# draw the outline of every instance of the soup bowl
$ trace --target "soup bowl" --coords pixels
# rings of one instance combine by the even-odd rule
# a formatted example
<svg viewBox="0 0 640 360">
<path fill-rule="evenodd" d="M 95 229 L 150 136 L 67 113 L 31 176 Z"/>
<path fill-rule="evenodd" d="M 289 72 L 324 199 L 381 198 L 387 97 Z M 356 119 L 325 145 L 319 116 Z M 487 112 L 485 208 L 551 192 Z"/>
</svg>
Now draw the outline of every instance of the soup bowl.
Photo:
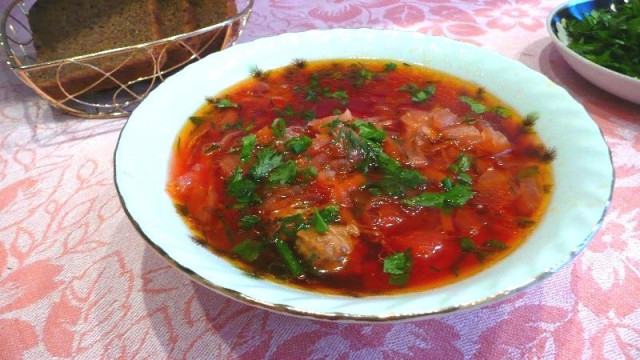
<svg viewBox="0 0 640 360">
<path fill-rule="evenodd" d="M 326 320 L 377 322 L 423 318 L 489 303 L 522 289 L 555 272 L 583 249 L 599 228 L 610 202 L 613 183 L 613 169 L 609 150 L 598 127 L 583 108 L 569 94 L 542 75 L 513 60 L 472 45 L 411 32 L 363 29 L 334 29 L 285 34 L 238 45 L 207 57 L 167 79 L 134 111 L 121 133 L 115 153 L 115 182 L 124 209 L 144 240 L 164 258 L 195 281 L 234 299 L 270 310 L 293 315 Z M 288 65 L 294 59 L 319 60 L 337 58 L 360 59 L 385 59 L 429 67 L 479 85 L 521 114 L 539 113 L 535 128 L 545 145 L 556 149 L 557 157 L 553 163 L 554 189 L 546 211 L 540 222 L 523 243 L 500 261 L 476 274 L 451 284 L 424 291 L 391 295 L 377 295 L 358 297 L 327 294 L 304 290 L 253 276 L 193 241 L 191 232 L 175 209 L 172 200 L 165 190 L 168 179 L 169 163 L 175 138 L 189 117 L 211 96 L 248 77 L 249 70 L 257 66 L 266 70 Z"/>
</svg>

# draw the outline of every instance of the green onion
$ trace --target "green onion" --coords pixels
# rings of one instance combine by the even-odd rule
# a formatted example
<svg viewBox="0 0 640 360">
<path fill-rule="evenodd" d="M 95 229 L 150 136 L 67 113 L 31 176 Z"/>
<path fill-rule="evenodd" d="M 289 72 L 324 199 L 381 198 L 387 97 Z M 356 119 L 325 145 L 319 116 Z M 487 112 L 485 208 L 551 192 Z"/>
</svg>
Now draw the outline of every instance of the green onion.
<svg viewBox="0 0 640 360">
<path fill-rule="evenodd" d="M 311 218 L 311 224 L 315 231 L 321 234 L 328 232 L 329 228 L 329 227 L 327 223 L 323 218 L 316 207 L 314 207 L 313 214 Z"/>
<path fill-rule="evenodd" d="M 310 146 L 312 142 L 310 138 L 304 135 L 298 137 L 292 138 L 286 141 L 285 146 L 290 150 L 296 154 L 300 154 L 307 150 Z"/>
<path fill-rule="evenodd" d="M 276 138 L 280 138 L 284 136 L 286 129 L 286 124 L 283 118 L 278 117 L 272 122 L 271 127 L 273 133 Z"/>
<path fill-rule="evenodd" d="M 260 217 L 256 215 L 245 215 L 240 219 L 239 224 L 240 228 L 245 229 L 251 228 L 256 225 L 260 222 Z"/>
<path fill-rule="evenodd" d="M 249 160 L 253 152 L 254 147 L 257 143 L 256 136 L 255 134 L 250 134 L 242 138 L 242 146 L 241 151 L 240 158 L 242 162 L 245 162 Z"/>
<path fill-rule="evenodd" d="M 273 242 L 279 254 L 280 254 L 292 275 L 296 277 L 300 277 L 304 275 L 304 271 L 301 264 L 287 244 L 280 239 L 276 238 Z"/>
</svg>

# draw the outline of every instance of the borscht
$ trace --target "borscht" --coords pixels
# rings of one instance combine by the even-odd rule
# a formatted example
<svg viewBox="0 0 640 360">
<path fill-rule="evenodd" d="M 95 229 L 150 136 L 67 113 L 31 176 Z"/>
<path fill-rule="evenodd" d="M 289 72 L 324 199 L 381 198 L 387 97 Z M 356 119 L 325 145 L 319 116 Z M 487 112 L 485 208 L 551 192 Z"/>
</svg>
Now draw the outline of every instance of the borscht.
<svg viewBox="0 0 640 360">
<path fill-rule="evenodd" d="M 478 85 L 422 66 L 387 60 L 345 59 L 314 61 L 295 59 L 290 65 L 267 71 L 254 67 L 246 79 L 209 99 L 187 122 L 174 142 L 167 190 L 177 210 L 192 231 L 195 240 L 249 273 L 313 291 L 359 296 L 424 290 L 446 284 L 473 274 L 498 261 L 523 242 L 542 217 L 553 189 L 551 165 L 556 150 L 546 147 L 534 130 L 537 113 L 519 114 Z"/>
</svg>

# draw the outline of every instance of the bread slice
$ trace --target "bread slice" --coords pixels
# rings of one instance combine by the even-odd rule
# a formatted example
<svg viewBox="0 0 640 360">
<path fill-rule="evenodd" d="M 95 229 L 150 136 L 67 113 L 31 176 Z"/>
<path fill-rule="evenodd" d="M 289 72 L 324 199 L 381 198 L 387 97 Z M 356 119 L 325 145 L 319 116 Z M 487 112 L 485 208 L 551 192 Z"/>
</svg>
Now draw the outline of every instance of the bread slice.
<svg viewBox="0 0 640 360">
<path fill-rule="evenodd" d="M 38 0 L 29 11 L 28 16 L 39 63 L 47 62 L 140 44 L 195 30 L 200 17 L 208 17 L 212 24 L 228 18 L 231 14 L 228 0 L 208 0 L 206 9 L 213 7 L 219 10 L 208 14 L 196 14 L 197 10 L 189 0 Z M 155 75 L 162 67 L 179 65 L 191 57 L 193 53 L 180 44 L 167 47 L 161 46 L 151 49 L 141 49 L 101 56 L 81 63 L 66 63 L 62 66 L 52 66 L 30 71 L 29 76 L 44 94 L 54 99 L 62 101 L 79 93 L 96 91 Z M 197 47 L 202 39 L 193 39 L 188 45 Z M 214 50 L 220 50 L 221 41 Z"/>
</svg>

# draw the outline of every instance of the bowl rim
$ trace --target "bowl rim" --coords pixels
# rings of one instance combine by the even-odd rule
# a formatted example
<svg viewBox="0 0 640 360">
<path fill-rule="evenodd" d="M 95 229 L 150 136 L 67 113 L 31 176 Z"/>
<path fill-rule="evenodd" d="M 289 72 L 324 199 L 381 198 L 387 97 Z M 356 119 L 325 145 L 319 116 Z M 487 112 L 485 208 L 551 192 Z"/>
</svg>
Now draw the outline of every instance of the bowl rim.
<svg viewBox="0 0 640 360">
<path fill-rule="evenodd" d="M 340 312 L 317 312 L 303 310 L 286 305 L 269 302 L 214 283 L 208 280 L 175 260 L 148 236 L 131 213 L 122 192 L 118 178 L 118 154 L 127 125 L 121 130 L 114 154 L 114 179 L 119 198 L 126 214 L 136 229 L 147 243 L 172 265 L 183 272 L 193 280 L 221 294 L 248 304 L 269 310 L 307 318 L 356 322 L 378 322 L 421 319 L 440 315 L 463 309 L 469 309 L 494 302 L 530 286 L 551 275 L 568 263 L 584 248 L 602 226 L 606 214 L 610 206 L 615 178 L 615 174 L 610 150 L 606 144 L 602 131 L 596 124 L 600 138 L 607 150 L 608 164 L 611 168 L 611 180 L 608 184 L 608 195 L 596 222 L 585 237 L 558 263 L 554 264 L 534 277 L 528 279 L 522 284 L 468 303 L 459 303 L 455 305 L 428 311 L 423 311 L 415 313 L 393 313 L 385 315 L 357 315 Z M 310 33 L 317 34 L 324 34 L 341 31 L 353 31 L 377 33 L 381 32 L 394 33 L 412 33 L 421 38 L 436 38 L 442 41 L 456 44 L 456 46 L 471 46 L 478 49 L 474 46 L 449 39 L 404 31 L 394 30 L 350 29 L 333 29 L 331 30 L 312 30 L 295 33 L 283 34 L 256 40 L 263 41 L 284 36 L 296 36 Z M 519 63 L 495 53 L 494 54 L 514 63 Z M 381 297 L 399 297 L 407 294 L 399 294 Z M 314 293 L 315 296 L 324 297 L 324 294 Z M 487 50 L 481 50 L 486 54 Z M 239 47 L 244 44 L 234 46 Z M 408 294 L 418 294 L 422 292 Z"/>
</svg>

